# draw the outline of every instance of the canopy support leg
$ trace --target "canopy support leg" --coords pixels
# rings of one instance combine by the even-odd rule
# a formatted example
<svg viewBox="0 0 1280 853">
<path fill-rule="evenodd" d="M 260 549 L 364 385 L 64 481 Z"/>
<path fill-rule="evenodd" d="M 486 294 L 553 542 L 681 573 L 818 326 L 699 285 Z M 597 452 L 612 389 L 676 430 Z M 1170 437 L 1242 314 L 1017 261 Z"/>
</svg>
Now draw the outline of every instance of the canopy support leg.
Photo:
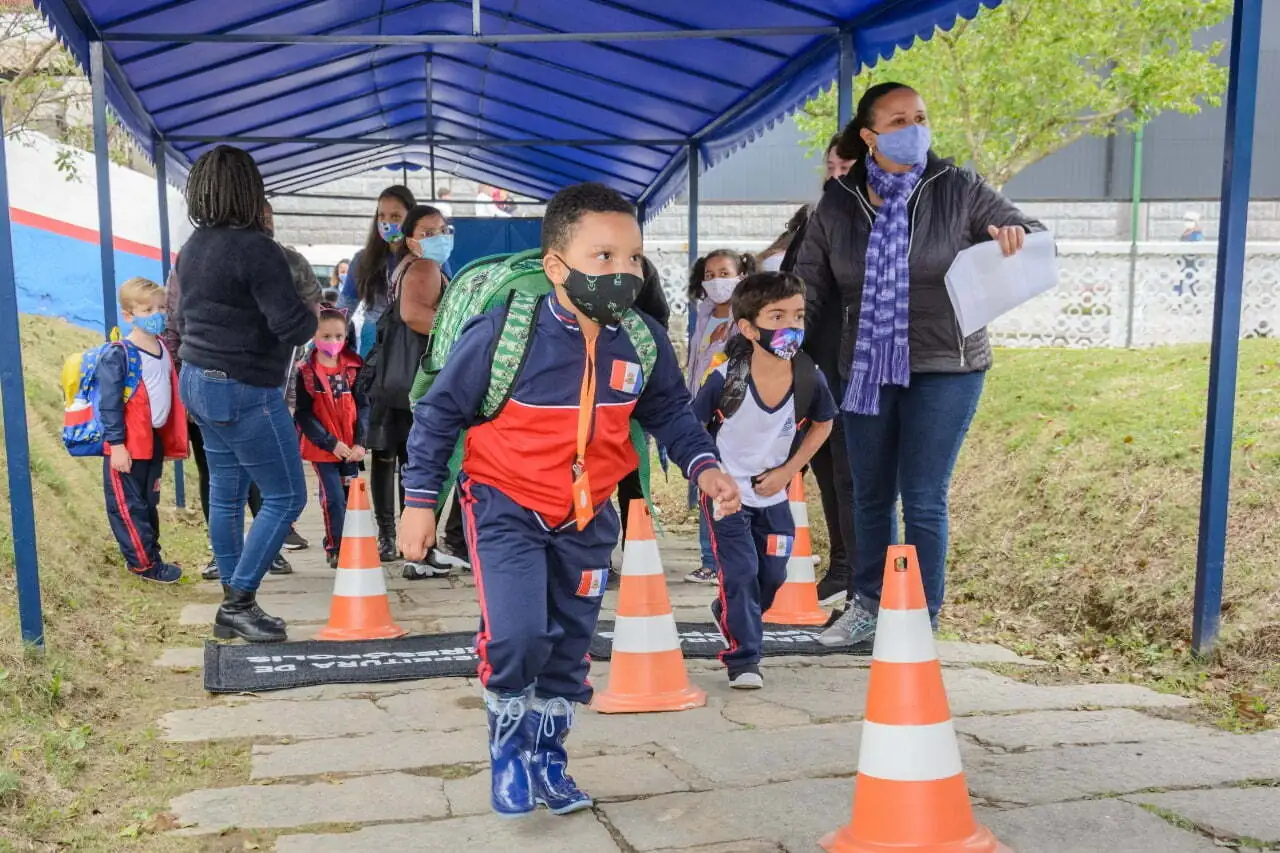
<svg viewBox="0 0 1280 853">
<path fill-rule="evenodd" d="M 688 176 L 688 266 L 691 271 L 699 257 L 698 234 L 700 153 L 697 141 L 691 141 L 687 148 Z M 691 300 L 688 305 L 688 326 L 689 348 L 693 347 L 695 343 L 692 339 L 696 322 L 696 307 Z"/>
<path fill-rule="evenodd" d="M 839 37 L 840 45 L 838 78 L 837 83 L 837 133 L 841 132 L 853 118 L 853 83 L 856 72 L 856 60 L 852 31 L 842 31 Z"/>
<path fill-rule="evenodd" d="M 104 326 L 104 334 L 109 338 L 113 329 L 119 324 L 115 300 L 115 270 L 109 168 L 110 164 L 104 56 L 104 44 L 100 41 L 91 41 L 90 46 L 90 75 L 92 95 L 93 132 L 100 243 Z"/>
</svg>

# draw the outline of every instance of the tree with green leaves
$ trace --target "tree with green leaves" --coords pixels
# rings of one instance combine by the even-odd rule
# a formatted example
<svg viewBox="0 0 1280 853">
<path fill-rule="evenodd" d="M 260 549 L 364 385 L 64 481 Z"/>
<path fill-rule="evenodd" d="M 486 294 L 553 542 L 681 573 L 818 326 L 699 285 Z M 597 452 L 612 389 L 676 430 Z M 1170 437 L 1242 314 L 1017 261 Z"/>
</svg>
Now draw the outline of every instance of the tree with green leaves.
<svg viewBox="0 0 1280 853">
<path fill-rule="evenodd" d="M 871 85 L 893 79 L 919 90 L 931 115 L 936 152 L 971 165 L 995 186 L 1001 186 L 1022 170 L 1085 136 L 1105 137 L 1125 128 L 1137 128 L 1165 110 L 1195 115 L 1204 104 L 1218 105 L 1227 81 L 1227 70 L 1215 62 L 1224 43 L 1201 44 L 1204 30 L 1225 21 L 1232 8 L 1231 0 L 1006 0 L 998 8 L 982 10 L 974 20 L 963 20 L 862 73 L 855 79 L 855 98 Z M 834 87 L 808 103 L 796 119 L 812 151 L 821 155 L 837 125 Z"/>
</svg>

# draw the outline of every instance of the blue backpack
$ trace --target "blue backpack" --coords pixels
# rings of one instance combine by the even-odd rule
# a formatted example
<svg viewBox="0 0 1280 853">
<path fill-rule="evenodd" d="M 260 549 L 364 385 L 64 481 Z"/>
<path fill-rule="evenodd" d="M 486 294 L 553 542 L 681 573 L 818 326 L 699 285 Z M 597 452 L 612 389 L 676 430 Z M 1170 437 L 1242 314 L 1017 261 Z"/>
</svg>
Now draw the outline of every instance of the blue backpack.
<svg viewBox="0 0 1280 853">
<path fill-rule="evenodd" d="M 65 399 L 64 420 L 62 435 L 64 446 L 72 457 L 102 456 L 105 450 L 104 431 L 98 411 L 100 392 L 97 371 L 100 361 L 110 346 L 123 346 L 128 362 L 122 400 L 127 403 L 142 380 L 141 356 L 135 348 L 127 347 L 123 342 L 116 340 L 93 347 L 77 356 L 73 354 L 63 363 L 63 387 Z"/>
</svg>

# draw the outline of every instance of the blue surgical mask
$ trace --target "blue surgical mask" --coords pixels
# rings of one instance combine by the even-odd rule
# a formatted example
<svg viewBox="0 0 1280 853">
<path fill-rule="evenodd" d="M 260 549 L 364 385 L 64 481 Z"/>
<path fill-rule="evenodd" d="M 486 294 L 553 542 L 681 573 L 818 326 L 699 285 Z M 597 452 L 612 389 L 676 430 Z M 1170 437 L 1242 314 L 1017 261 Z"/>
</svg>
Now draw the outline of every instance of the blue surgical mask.
<svg viewBox="0 0 1280 853">
<path fill-rule="evenodd" d="M 403 234 L 400 223 L 392 222 L 378 222 L 379 235 L 388 243 L 395 243 L 403 238 Z"/>
<path fill-rule="evenodd" d="M 931 130 L 927 125 L 913 124 L 901 129 L 877 135 L 877 150 L 894 163 L 904 166 L 914 166 L 925 162 L 931 143 Z"/>
<path fill-rule="evenodd" d="M 148 334 L 158 336 L 163 333 L 166 327 L 167 316 L 165 312 L 158 312 L 153 314 L 145 316 L 135 316 L 133 320 L 133 326 Z"/>
<path fill-rule="evenodd" d="M 454 234 L 441 234 L 422 239 L 420 242 L 422 258 L 431 260 L 442 266 L 446 263 L 452 251 L 454 244 Z"/>
<path fill-rule="evenodd" d="M 800 349 L 804 339 L 804 328 L 783 327 L 776 329 L 767 329 L 756 326 L 756 330 L 760 336 L 759 342 L 762 347 L 775 356 L 784 360 L 791 360 Z"/>
</svg>

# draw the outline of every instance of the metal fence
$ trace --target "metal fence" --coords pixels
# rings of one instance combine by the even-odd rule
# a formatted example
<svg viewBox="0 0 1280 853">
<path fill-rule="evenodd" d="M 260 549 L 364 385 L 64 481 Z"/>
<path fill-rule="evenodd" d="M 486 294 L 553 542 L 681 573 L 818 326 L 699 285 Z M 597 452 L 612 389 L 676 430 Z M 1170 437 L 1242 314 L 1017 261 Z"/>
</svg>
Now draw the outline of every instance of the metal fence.
<svg viewBox="0 0 1280 853">
<path fill-rule="evenodd" d="M 1211 339 L 1217 248 L 1214 243 L 1140 243 L 1131 262 L 1131 244 L 1119 242 L 1060 241 L 1059 246 L 1060 283 L 1057 289 L 1041 296 L 1000 318 L 990 329 L 993 344 L 1011 347 L 1143 347 L 1167 344 L 1208 343 Z M 1280 337 L 1280 243 L 1250 243 L 1246 261 L 1241 337 Z M 682 247 L 664 245 L 648 251 L 662 275 L 673 318 L 687 311 L 687 266 Z M 672 338 L 683 338 L 683 326 L 673 321 Z M 742 250 L 757 251 L 763 246 L 741 245 Z"/>
</svg>

